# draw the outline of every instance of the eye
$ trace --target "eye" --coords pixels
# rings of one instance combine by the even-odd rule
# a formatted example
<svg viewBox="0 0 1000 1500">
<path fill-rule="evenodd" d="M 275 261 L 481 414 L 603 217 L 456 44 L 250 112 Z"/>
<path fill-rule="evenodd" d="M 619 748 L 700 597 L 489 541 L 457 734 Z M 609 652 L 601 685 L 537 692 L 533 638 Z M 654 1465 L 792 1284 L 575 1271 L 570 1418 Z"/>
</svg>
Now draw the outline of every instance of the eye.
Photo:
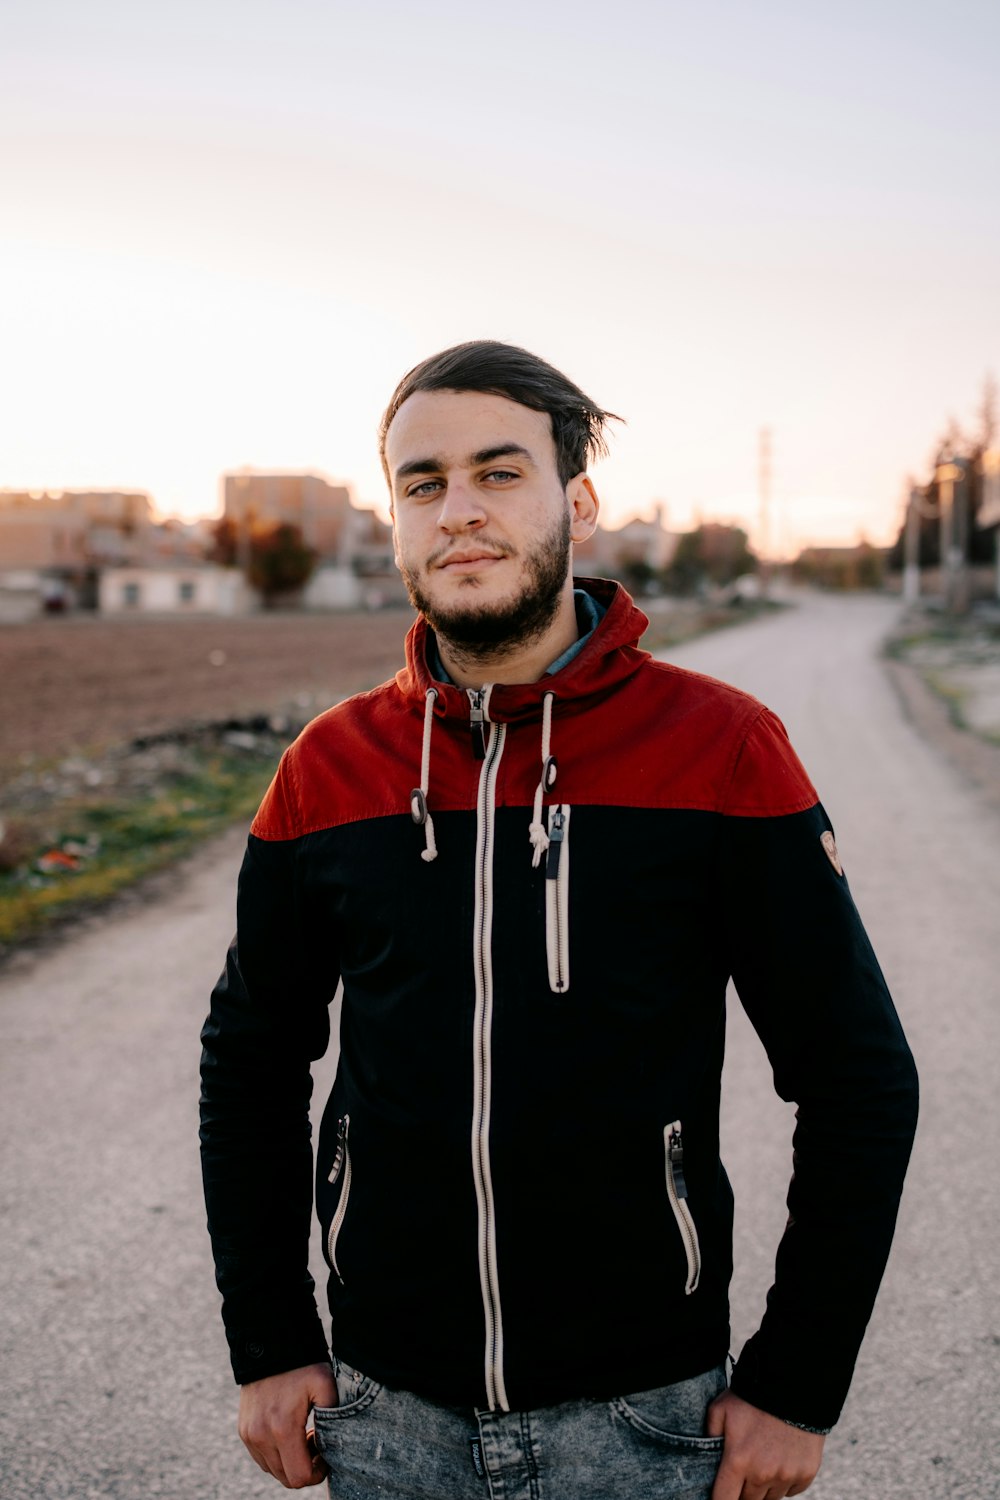
<svg viewBox="0 0 1000 1500">
<path fill-rule="evenodd" d="M 437 480 L 427 480 L 419 483 L 406 490 L 406 494 L 407 498 L 426 498 L 436 494 L 441 485 L 441 481 Z"/>
<path fill-rule="evenodd" d="M 519 476 L 516 472 L 500 469 L 490 471 L 483 476 L 486 480 L 504 483 L 512 480 L 516 480 Z"/>
</svg>

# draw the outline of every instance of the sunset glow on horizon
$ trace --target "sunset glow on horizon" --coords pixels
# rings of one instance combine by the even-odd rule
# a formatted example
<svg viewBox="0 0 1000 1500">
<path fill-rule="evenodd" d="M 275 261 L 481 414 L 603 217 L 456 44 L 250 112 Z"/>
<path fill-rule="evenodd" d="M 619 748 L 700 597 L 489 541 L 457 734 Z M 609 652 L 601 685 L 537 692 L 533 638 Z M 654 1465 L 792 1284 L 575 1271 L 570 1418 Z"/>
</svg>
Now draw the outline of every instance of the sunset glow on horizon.
<svg viewBox="0 0 1000 1500">
<path fill-rule="evenodd" d="M 359 7 L 267 0 L 147 9 L 112 0 L 46 0 L 6 17 L 0 101 L 0 200 L 3 204 L 0 487 L 39 490 L 97 487 L 147 490 L 160 514 L 218 514 L 221 474 L 241 468 L 311 471 L 351 485 L 357 504 L 388 510 L 374 434 L 397 378 L 426 354 L 468 338 L 495 337 L 533 349 L 625 419 L 593 476 L 610 526 L 662 504 L 671 530 L 714 519 L 737 521 L 760 542 L 759 430 L 773 434 L 767 550 L 785 554 L 806 543 L 890 542 L 898 529 L 907 475 L 925 476 L 931 451 L 951 417 L 973 427 L 986 373 L 1000 373 L 1000 199 L 994 189 L 1000 106 L 993 76 L 1000 26 L 997 7 L 847 3 L 822 16 L 791 4 L 619 5 L 610 20 L 594 4 L 507 5 L 502 18 L 439 0 L 416 12 L 395 2 Z"/>
</svg>

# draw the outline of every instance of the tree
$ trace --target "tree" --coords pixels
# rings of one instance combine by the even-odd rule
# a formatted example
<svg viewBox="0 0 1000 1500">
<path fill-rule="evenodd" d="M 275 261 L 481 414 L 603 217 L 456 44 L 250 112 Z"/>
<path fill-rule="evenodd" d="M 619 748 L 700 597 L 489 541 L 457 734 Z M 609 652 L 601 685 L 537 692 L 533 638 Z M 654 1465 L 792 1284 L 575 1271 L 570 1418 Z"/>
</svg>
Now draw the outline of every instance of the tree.
<svg viewBox="0 0 1000 1500">
<path fill-rule="evenodd" d="M 313 574 L 317 558 L 315 550 L 305 545 L 300 527 L 289 523 L 276 522 L 256 526 L 250 536 L 248 566 L 248 580 L 261 593 L 265 606 L 270 606 L 280 596 L 301 588 Z"/>
<path fill-rule="evenodd" d="M 742 528 L 716 523 L 706 523 L 681 536 L 671 564 L 665 571 L 664 580 L 668 590 L 683 594 L 691 593 L 708 584 L 723 586 L 746 574 L 758 570 L 758 561 L 749 546 L 747 534 Z"/>
<path fill-rule="evenodd" d="M 238 532 L 235 522 L 229 517 L 222 515 L 209 529 L 211 544 L 206 553 L 208 560 L 225 567 L 235 567 L 238 561 Z"/>
<path fill-rule="evenodd" d="M 617 562 L 617 575 L 631 593 L 636 597 L 641 597 L 654 591 L 658 578 L 657 570 L 644 558 L 626 555 L 619 555 Z"/>
</svg>

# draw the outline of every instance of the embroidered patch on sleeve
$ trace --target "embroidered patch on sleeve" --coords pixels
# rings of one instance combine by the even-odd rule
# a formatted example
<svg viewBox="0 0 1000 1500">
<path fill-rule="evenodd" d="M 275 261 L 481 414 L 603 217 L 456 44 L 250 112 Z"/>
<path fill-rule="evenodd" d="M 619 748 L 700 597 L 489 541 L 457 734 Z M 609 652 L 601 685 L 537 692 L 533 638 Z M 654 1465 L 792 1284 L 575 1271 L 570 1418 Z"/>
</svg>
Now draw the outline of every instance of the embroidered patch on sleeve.
<svg viewBox="0 0 1000 1500">
<path fill-rule="evenodd" d="M 840 859 L 833 833 L 827 830 L 820 837 L 820 842 L 834 869 L 838 876 L 843 876 L 844 872 Z"/>
</svg>

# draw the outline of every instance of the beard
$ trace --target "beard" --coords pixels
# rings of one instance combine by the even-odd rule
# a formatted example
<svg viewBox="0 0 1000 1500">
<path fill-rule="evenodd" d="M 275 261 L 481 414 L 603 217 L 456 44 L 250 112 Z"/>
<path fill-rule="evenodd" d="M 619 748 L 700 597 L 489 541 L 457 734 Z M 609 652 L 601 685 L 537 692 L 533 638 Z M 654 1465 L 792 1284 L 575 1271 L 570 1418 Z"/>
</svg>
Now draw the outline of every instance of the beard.
<svg viewBox="0 0 1000 1500">
<path fill-rule="evenodd" d="M 422 576 L 400 561 L 400 570 L 411 602 L 459 659 L 469 662 L 511 655 L 538 640 L 554 619 L 569 570 L 571 541 L 569 514 L 563 510 L 551 528 L 523 558 L 526 577 L 518 594 L 511 598 L 475 604 L 476 585 L 470 581 L 466 588 L 471 597 L 468 604 L 437 605 L 423 590 Z M 507 557 L 518 556 L 514 548 L 481 535 L 475 541 Z"/>
</svg>

